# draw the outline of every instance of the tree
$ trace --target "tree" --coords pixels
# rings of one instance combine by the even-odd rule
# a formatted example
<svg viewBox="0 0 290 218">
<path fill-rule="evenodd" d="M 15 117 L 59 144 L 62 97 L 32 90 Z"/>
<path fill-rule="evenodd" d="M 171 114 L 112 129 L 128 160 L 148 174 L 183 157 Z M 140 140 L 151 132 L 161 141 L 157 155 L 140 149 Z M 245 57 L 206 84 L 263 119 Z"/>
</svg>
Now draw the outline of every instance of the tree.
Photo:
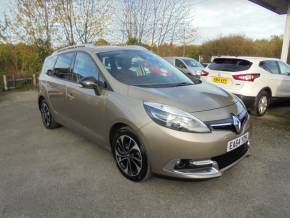
<svg viewBox="0 0 290 218">
<path fill-rule="evenodd" d="M 190 16 L 191 14 L 189 2 L 185 0 L 122 0 L 121 9 L 121 18 L 120 18 L 122 29 L 122 33 L 127 40 L 136 39 L 140 45 L 140 43 L 149 43 L 152 47 L 155 43 L 158 47 L 166 42 L 178 42 L 186 37 L 187 41 L 191 35 L 187 33 L 189 32 L 193 33 L 193 31 L 187 31 L 192 28 L 191 26 L 192 20 Z M 186 35 L 182 30 L 186 29 Z"/>
<path fill-rule="evenodd" d="M 55 13 L 56 19 L 59 23 L 60 27 L 59 29 L 62 30 L 66 40 L 66 44 L 72 45 L 78 43 L 90 43 L 94 42 L 97 38 L 101 38 L 105 33 L 106 27 L 111 18 L 112 10 L 112 0 L 107 1 L 103 0 L 95 1 L 97 0 L 59 0 L 53 2 Z"/>
<path fill-rule="evenodd" d="M 10 36 L 5 38 L 9 38 L 10 42 L 17 42 L 22 41 L 29 44 L 36 44 L 40 41 L 43 41 L 49 44 L 51 43 L 51 36 L 53 32 L 53 28 L 55 21 L 53 14 L 53 10 L 51 6 L 50 1 L 36 0 L 17 0 L 15 7 L 11 5 L 10 13 L 9 11 L 10 16 L 6 16 L 6 24 L 7 22 L 6 34 Z"/>
<path fill-rule="evenodd" d="M 95 43 L 95 45 L 100 46 L 107 45 L 111 44 L 109 42 L 104 39 L 100 38 L 102 39 L 97 40 Z"/>
<path fill-rule="evenodd" d="M 70 45 L 78 43 L 90 43 L 95 41 L 103 36 L 106 30 L 106 27 L 111 18 L 112 10 L 112 0 L 40 0 L 16 0 L 16 4 L 11 7 L 9 14 L 9 16 L 6 15 L 0 25 L 0 40 L 4 42 L 16 43 L 19 42 L 24 42 L 28 44 L 36 44 L 41 41 L 41 46 L 44 44 L 52 44 L 52 42 L 56 45 L 63 44 Z"/>
</svg>

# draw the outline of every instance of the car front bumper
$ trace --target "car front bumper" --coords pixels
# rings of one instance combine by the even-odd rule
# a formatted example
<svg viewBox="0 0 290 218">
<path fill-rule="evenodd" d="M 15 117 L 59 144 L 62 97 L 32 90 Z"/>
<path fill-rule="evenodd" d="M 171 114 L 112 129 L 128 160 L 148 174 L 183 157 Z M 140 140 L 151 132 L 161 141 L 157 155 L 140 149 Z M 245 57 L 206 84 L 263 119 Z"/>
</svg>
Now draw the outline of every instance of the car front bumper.
<svg viewBox="0 0 290 218">
<path fill-rule="evenodd" d="M 236 164 L 249 154 L 249 141 L 230 152 L 227 152 L 227 143 L 232 140 L 241 136 L 248 132 L 251 136 L 249 121 L 245 123 L 243 130 L 240 134 L 230 131 L 213 131 L 210 133 L 191 133 L 172 130 L 159 125 L 153 122 L 141 128 L 139 133 L 146 150 L 151 168 L 154 173 L 166 176 L 181 178 L 201 179 L 212 178 L 221 176 L 223 172 Z M 189 160 L 197 167 L 193 169 L 176 169 L 176 165 L 178 161 Z"/>
<path fill-rule="evenodd" d="M 226 160 L 229 164 L 221 168 L 220 166 L 220 162 L 222 162 L 222 157 L 227 155 L 227 154 L 219 156 L 220 159 L 218 161 L 215 157 L 209 160 L 197 161 L 195 161 L 197 167 L 196 169 L 180 170 L 174 168 L 174 167 L 177 163 L 177 162 L 181 160 L 173 160 L 168 163 L 164 168 L 163 170 L 165 171 L 173 177 L 183 178 L 196 179 L 206 179 L 218 177 L 222 176 L 223 172 L 229 169 L 240 162 L 243 159 L 249 155 L 249 144 L 250 146 L 249 140 L 244 146 L 247 148 L 241 150 L 244 150 L 240 152 L 239 153 L 236 157 L 229 158 L 232 159 L 228 161 Z"/>
</svg>

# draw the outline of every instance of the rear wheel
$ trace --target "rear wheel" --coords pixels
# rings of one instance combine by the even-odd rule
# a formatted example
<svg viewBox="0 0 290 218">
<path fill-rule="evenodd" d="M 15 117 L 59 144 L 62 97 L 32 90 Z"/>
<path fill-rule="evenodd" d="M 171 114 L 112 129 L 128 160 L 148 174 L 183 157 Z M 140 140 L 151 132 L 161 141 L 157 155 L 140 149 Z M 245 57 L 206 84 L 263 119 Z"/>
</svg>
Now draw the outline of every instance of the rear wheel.
<svg viewBox="0 0 290 218">
<path fill-rule="evenodd" d="M 271 97 L 268 91 L 262 90 L 258 95 L 256 98 L 253 110 L 251 112 L 256 115 L 259 116 L 263 116 L 266 112 L 270 104 Z"/>
<path fill-rule="evenodd" d="M 151 175 L 151 171 L 148 162 L 147 156 L 143 146 L 138 139 L 131 129 L 127 127 L 124 127 L 116 131 L 113 138 L 112 145 L 112 150 L 115 161 L 119 170 L 124 176 L 130 180 L 137 182 L 148 179 Z"/>
<path fill-rule="evenodd" d="M 46 101 L 43 99 L 40 103 L 40 109 L 42 120 L 44 126 L 49 129 L 53 129 L 58 127 L 60 126 L 54 119 L 52 113 L 51 113 L 48 105 Z"/>
</svg>

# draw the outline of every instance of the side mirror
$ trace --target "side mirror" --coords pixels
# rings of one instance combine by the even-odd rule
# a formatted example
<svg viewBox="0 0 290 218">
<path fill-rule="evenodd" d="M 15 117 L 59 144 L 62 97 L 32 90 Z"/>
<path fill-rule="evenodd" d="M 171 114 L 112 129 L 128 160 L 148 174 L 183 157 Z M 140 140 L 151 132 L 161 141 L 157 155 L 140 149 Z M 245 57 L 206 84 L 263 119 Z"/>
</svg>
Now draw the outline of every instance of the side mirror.
<svg viewBox="0 0 290 218">
<path fill-rule="evenodd" d="M 83 88 L 94 89 L 96 94 L 96 95 L 100 95 L 99 84 L 98 80 L 93 77 L 86 77 L 82 79 L 78 82 L 82 85 Z"/>
<path fill-rule="evenodd" d="M 98 86 L 99 87 L 103 89 L 104 89 L 108 88 L 107 83 L 104 81 L 99 81 L 97 82 Z"/>
</svg>

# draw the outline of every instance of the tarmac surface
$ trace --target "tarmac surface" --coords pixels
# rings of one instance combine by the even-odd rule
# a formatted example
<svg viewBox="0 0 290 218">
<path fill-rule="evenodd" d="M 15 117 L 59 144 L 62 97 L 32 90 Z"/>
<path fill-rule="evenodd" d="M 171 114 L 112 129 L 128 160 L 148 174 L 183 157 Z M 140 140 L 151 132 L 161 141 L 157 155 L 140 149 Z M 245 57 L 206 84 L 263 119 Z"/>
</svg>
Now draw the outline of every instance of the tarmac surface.
<svg viewBox="0 0 290 218">
<path fill-rule="evenodd" d="M 226 172 L 220 178 L 208 180 L 181 180 L 164 178 L 155 175 L 149 180 L 142 183 L 135 183 L 127 180 L 118 172 L 110 152 L 103 149 L 63 127 L 55 130 L 47 130 L 42 125 L 39 112 L 36 103 L 37 95 L 35 91 L 29 92 L 10 92 L 0 95 L 0 217 L 130 217 L 280 217 L 290 217 L 290 132 L 289 128 L 290 118 L 283 117 L 275 107 L 275 117 L 271 111 L 265 118 L 252 118 L 253 132 L 251 139 L 251 156 Z M 282 111 L 289 109 L 284 105 Z"/>
</svg>

